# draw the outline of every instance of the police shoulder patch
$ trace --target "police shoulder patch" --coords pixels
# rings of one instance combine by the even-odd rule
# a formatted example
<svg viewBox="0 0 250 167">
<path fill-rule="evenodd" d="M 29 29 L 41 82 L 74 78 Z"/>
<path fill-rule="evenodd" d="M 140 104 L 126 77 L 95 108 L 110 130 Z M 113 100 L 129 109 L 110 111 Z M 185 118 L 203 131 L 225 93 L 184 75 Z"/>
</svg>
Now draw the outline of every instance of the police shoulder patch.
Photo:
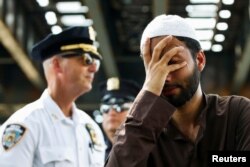
<svg viewBox="0 0 250 167">
<path fill-rule="evenodd" d="M 2 139 L 2 145 L 3 147 L 6 151 L 10 149 L 11 148 L 12 148 L 21 140 L 24 135 L 26 131 L 26 127 L 22 126 L 24 125 L 16 124 L 10 124 L 8 125 L 7 125 L 4 131 Z"/>
</svg>

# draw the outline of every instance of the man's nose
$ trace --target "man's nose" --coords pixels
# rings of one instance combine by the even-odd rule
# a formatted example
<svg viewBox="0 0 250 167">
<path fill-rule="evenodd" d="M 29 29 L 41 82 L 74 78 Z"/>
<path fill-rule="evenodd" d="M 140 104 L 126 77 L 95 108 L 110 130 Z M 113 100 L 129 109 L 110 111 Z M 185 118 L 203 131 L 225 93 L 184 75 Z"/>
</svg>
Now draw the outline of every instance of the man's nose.
<svg viewBox="0 0 250 167">
<path fill-rule="evenodd" d="M 169 73 L 166 78 L 166 82 L 170 82 L 172 79 L 172 75 L 173 74 Z"/>
<path fill-rule="evenodd" d="M 109 110 L 108 114 L 111 115 L 118 113 L 117 112 L 112 106 Z"/>
<path fill-rule="evenodd" d="M 99 70 L 99 66 L 95 61 L 93 64 L 89 65 L 89 69 L 90 71 L 95 73 L 96 72 Z"/>
</svg>

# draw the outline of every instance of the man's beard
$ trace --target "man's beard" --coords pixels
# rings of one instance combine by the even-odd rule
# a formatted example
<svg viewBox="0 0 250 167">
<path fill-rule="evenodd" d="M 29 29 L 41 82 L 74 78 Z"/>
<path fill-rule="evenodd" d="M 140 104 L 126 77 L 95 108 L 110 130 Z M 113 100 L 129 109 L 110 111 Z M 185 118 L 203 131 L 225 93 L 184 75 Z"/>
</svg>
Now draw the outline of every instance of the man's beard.
<svg viewBox="0 0 250 167">
<path fill-rule="evenodd" d="M 176 86 L 181 89 L 180 94 L 178 95 L 171 95 L 165 96 L 162 92 L 162 95 L 161 96 L 174 106 L 177 107 L 183 106 L 184 104 L 192 98 L 196 91 L 199 85 L 200 75 L 200 74 L 197 68 L 197 67 L 196 63 L 193 71 L 193 75 L 190 76 L 186 81 L 186 86 L 184 86 L 181 84 L 177 84 L 173 85 Z M 169 84 L 165 83 L 164 87 L 168 88 L 168 85 Z M 170 84 L 169 86 L 171 86 Z"/>
</svg>

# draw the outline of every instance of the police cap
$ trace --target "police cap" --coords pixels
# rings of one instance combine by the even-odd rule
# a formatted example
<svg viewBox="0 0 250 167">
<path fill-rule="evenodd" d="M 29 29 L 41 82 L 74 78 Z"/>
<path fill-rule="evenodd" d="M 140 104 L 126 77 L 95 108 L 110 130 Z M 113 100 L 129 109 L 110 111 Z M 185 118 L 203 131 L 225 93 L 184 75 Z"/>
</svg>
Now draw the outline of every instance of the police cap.
<svg viewBox="0 0 250 167">
<path fill-rule="evenodd" d="M 100 84 L 100 89 L 102 97 L 101 99 L 101 103 L 108 104 L 120 104 L 128 102 L 133 102 L 135 98 L 139 92 L 141 88 L 140 87 L 137 83 L 131 80 L 121 79 L 114 77 L 113 78 L 109 78 L 107 81 Z"/>
<path fill-rule="evenodd" d="M 95 38 L 95 33 L 92 27 L 86 26 L 73 26 L 75 27 L 70 27 L 57 34 L 50 34 L 42 40 L 35 44 L 31 52 L 31 58 L 37 61 L 41 61 L 41 62 L 50 57 L 61 52 L 72 51 L 76 50 L 79 51 L 87 52 L 99 59 L 102 59 L 101 55 L 97 52 L 97 48 L 94 44 Z"/>
</svg>

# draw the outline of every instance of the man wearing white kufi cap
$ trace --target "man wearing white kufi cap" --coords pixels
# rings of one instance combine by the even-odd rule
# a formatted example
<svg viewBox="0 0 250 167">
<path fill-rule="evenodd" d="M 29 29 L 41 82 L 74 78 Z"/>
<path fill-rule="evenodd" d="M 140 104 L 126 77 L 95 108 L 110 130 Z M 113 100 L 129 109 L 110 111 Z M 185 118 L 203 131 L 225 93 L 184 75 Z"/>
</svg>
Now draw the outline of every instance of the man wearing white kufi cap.
<svg viewBox="0 0 250 167">
<path fill-rule="evenodd" d="M 146 38 L 151 38 L 159 36 L 167 35 L 171 35 L 179 37 L 186 37 L 191 38 L 199 42 L 198 38 L 195 31 L 187 21 L 179 16 L 175 15 L 161 15 L 157 17 L 156 17 L 153 21 L 149 23 L 147 27 L 145 29 L 142 35 L 141 42 L 141 49 L 146 40 Z"/>
<path fill-rule="evenodd" d="M 200 76 L 205 66 L 206 60 L 205 55 L 200 46 L 200 42 L 195 34 L 195 30 L 187 23 L 185 19 L 175 15 L 160 15 L 151 21 L 144 30 L 141 40 L 141 55 L 144 62 L 146 73 L 146 78 L 142 89 L 135 100 L 126 121 L 116 133 L 115 143 L 106 162 L 106 167 L 199 167 L 216 166 L 227 162 L 236 164 L 246 162 L 247 152 L 241 152 L 240 161 L 237 157 L 237 151 L 250 151 L 250 100 L 246 98 L 238 96 L 228 96 L 224 97 L 212 94 L 206 94 L 202 89 L 200 83 Z M 224 152 L 223 156 L 220 151 L 228 151 L 228 149 L 235 152 Z M 217 151 L 215 157 L 210 151 Z M 232 156 L 237 158 L 237 162 L 232 160 Z"/>
</svg>

